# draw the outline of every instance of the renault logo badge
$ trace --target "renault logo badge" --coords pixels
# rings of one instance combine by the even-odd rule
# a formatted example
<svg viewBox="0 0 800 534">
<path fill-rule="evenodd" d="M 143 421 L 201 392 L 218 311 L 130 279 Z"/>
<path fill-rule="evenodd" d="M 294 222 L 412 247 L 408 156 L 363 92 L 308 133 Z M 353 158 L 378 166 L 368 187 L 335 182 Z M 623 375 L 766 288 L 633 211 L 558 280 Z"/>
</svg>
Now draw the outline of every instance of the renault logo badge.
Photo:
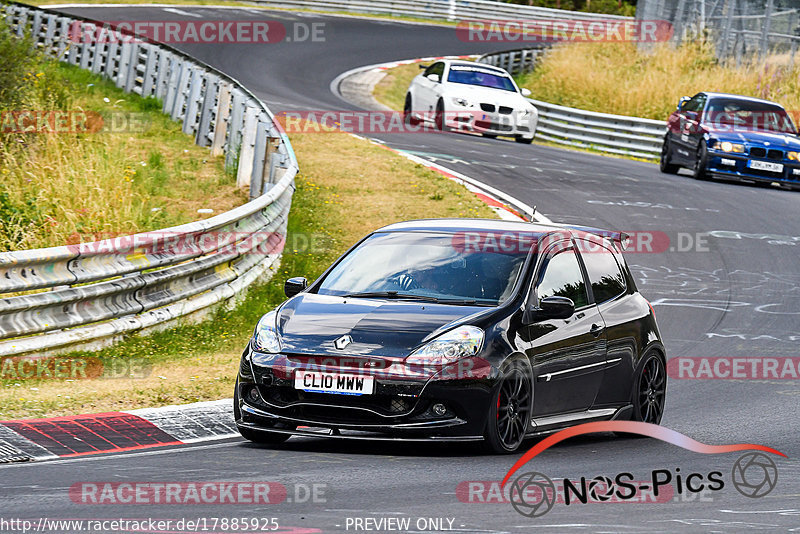
<svg viewBox="0 0 800 534">
<path fill-rule="evenodd" d="M 344 335 L 334 341 L 334 345 L 337 350 L 342 350 L 351 343 L 352 343 L 352 339 L 350 335 Z"/>
</svg>

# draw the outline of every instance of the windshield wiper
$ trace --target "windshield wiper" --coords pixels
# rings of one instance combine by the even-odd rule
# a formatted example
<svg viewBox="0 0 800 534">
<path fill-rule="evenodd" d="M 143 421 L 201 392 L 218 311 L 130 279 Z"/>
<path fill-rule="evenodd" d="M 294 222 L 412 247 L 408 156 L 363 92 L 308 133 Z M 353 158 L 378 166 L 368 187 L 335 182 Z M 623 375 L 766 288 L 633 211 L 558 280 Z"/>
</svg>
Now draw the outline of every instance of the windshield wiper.
<svg viewBox="0 0 800 534">
<path fill-rule="evenodd" d="M 380 298 L 404 300 L 409 300 L 447 304 L 460 304 L 469 305 L 477 303 L 472 299 L 445 299 L 408 293 L 401 293 L 397 291 L 378 291 L 374 292 L 360 292 L 343 295 L 346 298 Z"/>
</svg>

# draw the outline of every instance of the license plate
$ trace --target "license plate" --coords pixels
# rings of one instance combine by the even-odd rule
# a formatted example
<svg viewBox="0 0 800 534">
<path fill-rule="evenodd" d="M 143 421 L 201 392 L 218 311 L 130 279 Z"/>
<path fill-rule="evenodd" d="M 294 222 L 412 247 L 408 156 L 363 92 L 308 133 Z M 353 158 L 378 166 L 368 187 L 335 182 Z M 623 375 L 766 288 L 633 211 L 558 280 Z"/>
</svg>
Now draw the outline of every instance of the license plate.
<svg viewBox="0 0 800 534">
<path fill-rule="evenodd" d="M 374 377 L 370 376 L 322 372 L 304 371 L 297 370 L 295 374 L 294 385 L 295 389 L 311 392 L 352 395 L 359 395 L 372 394 L 374 389 Z"/>
<path fill-rule="evenodd" d="M 783 164 L 762 161 L 754 160 L 749 161 L 749 167 L 753 169 L 766 171 L 779 173 L 783 171 Z"/>
</svg>

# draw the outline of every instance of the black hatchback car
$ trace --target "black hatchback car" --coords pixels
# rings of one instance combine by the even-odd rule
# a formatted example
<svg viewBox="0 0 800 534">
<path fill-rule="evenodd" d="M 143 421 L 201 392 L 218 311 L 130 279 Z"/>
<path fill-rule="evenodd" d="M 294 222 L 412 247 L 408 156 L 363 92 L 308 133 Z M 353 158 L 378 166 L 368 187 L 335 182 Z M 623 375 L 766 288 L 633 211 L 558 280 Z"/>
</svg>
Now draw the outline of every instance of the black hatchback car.
<svg viewBox="0 0 800 534">
<path fill-rule="evenodd" d="M 296 434 L 348 438 L 454 441 L 483 440 L 495 452 L 515 452 L 525 437 L 588 421 L 622 419 L 659 423 L 664 409 L 666 384 L 665 353 L 651 305 L 639 294 L 622 254 L 627 235 L 586 228 L 480 219 L 447 219 L 404 222 L 381 228 L 358 242 L 309 287 L 304 278 L 291 278 L 284 284 L 288 300 L 262 317 L 242 357 L 234 398 L 234 415 L 241 435 L 258 443 L 278 443 Z"/>
</svg>

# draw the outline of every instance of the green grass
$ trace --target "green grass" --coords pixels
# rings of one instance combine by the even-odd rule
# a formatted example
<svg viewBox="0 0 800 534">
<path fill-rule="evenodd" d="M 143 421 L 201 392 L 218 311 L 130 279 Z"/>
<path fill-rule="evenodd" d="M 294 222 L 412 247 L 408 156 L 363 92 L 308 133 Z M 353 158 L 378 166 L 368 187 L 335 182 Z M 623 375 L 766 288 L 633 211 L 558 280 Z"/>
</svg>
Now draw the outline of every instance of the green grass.
<svg viewBox="0 0 800 534">
<path fill-rule="evenodd" d="M 246 193 L 237 189 L 234 177 L 225 173 L 222 158 L 211 158 L 207 149 L 194 145 L 194 138 L 181 132 L 181 126 L 162 113 L 160 100 L 125 93 L 108 80 L 81 69 L 32 53 L 29 42 L 9 35 L 4 25 L 0 23 L 0 110 L 6 119 L 19 111 L 79 113 L 94 113 L 105 118 L 103 130 L 24 133 L 0 132 L 0 251 L 36 248 L 92 241 L 101 238 L 162 228 L 201 219 L 196 209 L 212 207 L 219 213 L 246 202 Z M 97 124 L 91 120 L 81 126 Z"/>
</svg>

